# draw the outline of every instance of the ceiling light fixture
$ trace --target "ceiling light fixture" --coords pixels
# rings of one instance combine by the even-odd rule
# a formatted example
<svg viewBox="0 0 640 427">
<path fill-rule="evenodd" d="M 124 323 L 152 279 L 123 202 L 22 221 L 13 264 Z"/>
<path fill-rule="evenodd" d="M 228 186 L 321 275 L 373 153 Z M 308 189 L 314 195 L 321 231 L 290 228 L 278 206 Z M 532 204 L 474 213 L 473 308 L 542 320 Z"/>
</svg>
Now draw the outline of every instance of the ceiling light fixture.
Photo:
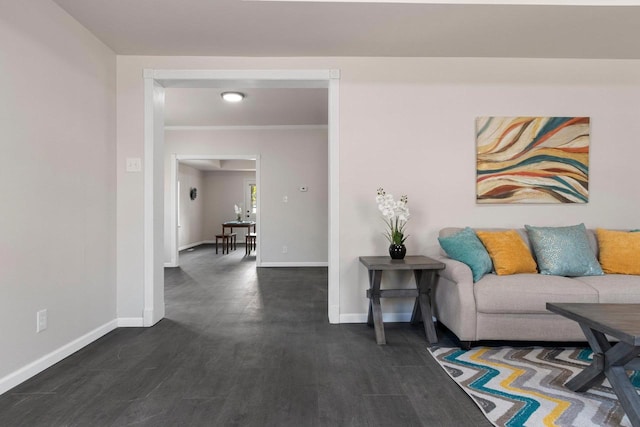
<svg viewBox="0 0 640 427">
<path fill-rule="evenodd" d="M 225 101 L 230 102 L 239 102 L 243 100 L 245 96 L 246 95 L 240 92 L 224 92 L 220 95 Z"/>
</svg>

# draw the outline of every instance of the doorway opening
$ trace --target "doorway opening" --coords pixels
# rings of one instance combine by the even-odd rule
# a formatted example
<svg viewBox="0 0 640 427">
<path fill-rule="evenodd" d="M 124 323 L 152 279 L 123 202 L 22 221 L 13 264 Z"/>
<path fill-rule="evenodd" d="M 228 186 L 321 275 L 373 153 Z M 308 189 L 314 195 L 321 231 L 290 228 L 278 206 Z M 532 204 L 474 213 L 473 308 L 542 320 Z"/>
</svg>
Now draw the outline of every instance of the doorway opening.
<svg viewBox="0 0 640 427">
<path fill-rule="evenodd" d="M 164 226 L 164 87 L 211 87 L 222 88 L 245 87 L 285 88 L 328 88 L 328 173 L 328 271 L 328 318 L 330 323 L 340 323 L 339 242 L 339 183 L 338 100 L 340 74 L 338 70 L 158 70 L 146 69 L 143 74 L 145 106 L 144 123 L 145 134 L 144 147 L 144 291 L 143 326 L 152 326 L 164 317 Z"/>
</svg>

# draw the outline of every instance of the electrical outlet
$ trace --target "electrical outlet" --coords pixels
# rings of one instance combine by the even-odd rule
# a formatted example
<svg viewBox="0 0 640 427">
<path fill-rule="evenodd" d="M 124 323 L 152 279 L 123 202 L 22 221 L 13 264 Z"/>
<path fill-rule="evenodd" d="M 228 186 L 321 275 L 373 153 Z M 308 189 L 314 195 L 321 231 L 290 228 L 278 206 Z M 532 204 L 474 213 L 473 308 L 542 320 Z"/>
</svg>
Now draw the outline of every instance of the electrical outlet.
<svg viewBox="0 0 640 427">
<path fill-rule="evenodd" d="M 47 310 L 45 309 L 37 312 L 37 325 L 36 332 L 40 332 L 46 329 L 47 329 Z"/>
<path fill-rule="evenodd" d="M 283 246 L 282 249 L 282 253 L 285 254 L 288 252 L 288 248 L 287 246 Z"/>
</svg>

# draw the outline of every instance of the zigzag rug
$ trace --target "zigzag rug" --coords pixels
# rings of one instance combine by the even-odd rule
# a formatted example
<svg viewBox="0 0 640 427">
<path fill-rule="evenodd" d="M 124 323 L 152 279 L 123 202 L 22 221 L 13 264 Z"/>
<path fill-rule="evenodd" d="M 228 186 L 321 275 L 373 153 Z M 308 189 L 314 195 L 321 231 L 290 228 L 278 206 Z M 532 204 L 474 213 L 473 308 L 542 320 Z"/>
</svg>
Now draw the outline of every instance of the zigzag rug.
<svg viewBox="0 0 640 427">
<path fill-rule="evenodd" d="M 607 380 L 583 393 L 572 392 L 563 385 L 591 363 L 592 350 L 581 348 L 548 348 L 536 347 L 522 348 L 502 347 L 494 348 L 480 347 L 466 351 L 455 348 L 434 348 L 429 350 L 432 355 L 451 377 L 477 404 L 490 422 L 497 426 L 580 426 L 631 426 Z M 640 371 L 631 373 L 631 379 L 636 389 L 640 391 Z"/>
</svg>

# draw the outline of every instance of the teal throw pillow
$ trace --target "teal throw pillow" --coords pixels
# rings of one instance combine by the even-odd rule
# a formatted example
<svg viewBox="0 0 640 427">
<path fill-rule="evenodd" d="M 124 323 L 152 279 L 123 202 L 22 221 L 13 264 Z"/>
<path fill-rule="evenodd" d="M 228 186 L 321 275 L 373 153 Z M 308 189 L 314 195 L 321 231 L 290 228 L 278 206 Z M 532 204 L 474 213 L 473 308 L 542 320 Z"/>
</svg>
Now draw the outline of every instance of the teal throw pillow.
<svg viewBox="0 0 640 427">
<path fill-rule="evenodd" d="M 525 225 L 529 239 L 533 247 L 537 263 L 541 274 L 564 276 L 570 277 L 603 275 L 603 272 L 594 252 L 589 243 L 586 228 L 583 223 L 575 226 L 557 227 L 537 227 Z"/>
<path fill-rule="evenodd" d="M 472 272 L 473 279 L 474 283 L 481 279 L 484 275 L 492 271 L 493 265 L 490 257 L 486 249 L 472 228 L 467 227 L 451 236 L 438 238 L 439 243 L 448 256 L 469 266 Z"/>
</svg>

